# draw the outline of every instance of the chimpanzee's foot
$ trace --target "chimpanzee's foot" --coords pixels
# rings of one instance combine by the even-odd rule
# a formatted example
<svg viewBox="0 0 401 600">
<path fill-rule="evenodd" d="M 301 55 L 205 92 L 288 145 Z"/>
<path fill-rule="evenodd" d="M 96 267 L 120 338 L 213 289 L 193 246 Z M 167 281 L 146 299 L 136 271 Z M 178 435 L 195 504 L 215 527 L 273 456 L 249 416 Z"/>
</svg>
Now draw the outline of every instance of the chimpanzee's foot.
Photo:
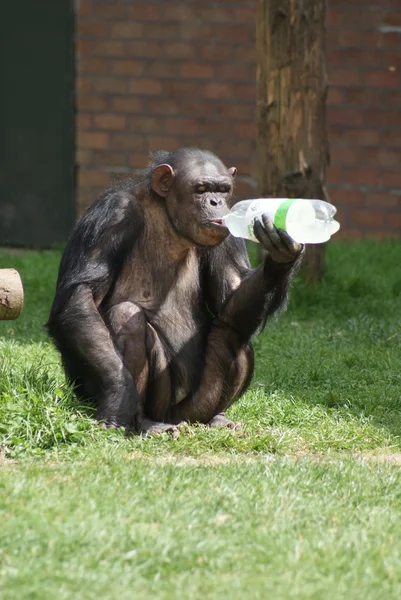
<svg viewBox="0 0 401 600">
<path fill-rule="evenodd" d="M 158 435 L 165 433 L 169 433 L 173 439 L 177 439 L 180 434 L 180 426 L 167 423 L 151 421 L 151 420 L 142 417 L 142 432 L 145 436 Z"/>
<path fill-rule="evenodd" d="M 241 429 L 243 425 L 240 421 L 235 422 L 230 420 L 222 413 L 215 415 L 208 424 L 209 427 L 216 428 Z"/>
</svg>

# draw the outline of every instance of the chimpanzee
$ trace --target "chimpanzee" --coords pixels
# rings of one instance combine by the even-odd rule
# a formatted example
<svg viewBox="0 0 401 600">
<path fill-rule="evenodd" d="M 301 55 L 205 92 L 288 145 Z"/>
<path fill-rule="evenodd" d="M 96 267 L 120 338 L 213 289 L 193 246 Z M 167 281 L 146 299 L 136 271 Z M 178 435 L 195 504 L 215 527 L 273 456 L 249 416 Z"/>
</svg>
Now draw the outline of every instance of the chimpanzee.
<svg viewBox="0 0 401 600">
<path fill-rule="evenodd" d="M 284 308 L 292 275 L 303 253 L 303 247 L 274 225 L 266 215 L 254 223 L 255 235 L 268 253 L 262 265 L 254 271 L 250 267 L 244 241 L 231 236 L 220 220 L 233 204 L 234 167 L 227 169 L 214 153 L 193 148 L 173 152 L 157 151 L 152 156 L 150 165 L 137 181 L 129 181 L 105 192 L 78 221 L 67 243 L 60 266 L 56 293 L 47 327 L 61 354 L 67 377 L 74 382 L 79 396 L 95 400 L 98 419 L 109 427 L 124 427 L 127 431 L 148 432 L 175 431 L 175 425 L 183 421 L 233 427 L 223 413 L 247 388 L 252 378 L 254 362 L 251 338 L 270 316 Z"/>
</svg>

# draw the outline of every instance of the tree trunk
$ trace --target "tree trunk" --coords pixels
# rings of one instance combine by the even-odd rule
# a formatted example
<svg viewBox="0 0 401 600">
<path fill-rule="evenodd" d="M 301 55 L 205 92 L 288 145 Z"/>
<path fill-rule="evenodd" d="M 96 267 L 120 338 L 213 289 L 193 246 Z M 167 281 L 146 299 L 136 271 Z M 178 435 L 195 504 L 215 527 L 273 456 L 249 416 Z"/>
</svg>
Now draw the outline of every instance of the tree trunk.
<svg viewBox="0 0 401 600">
<path fill-rule="evenodd" d="M 324 184 L 325 172 L 328 161 L 328 145 L 325 110 L 327 91 L 327 81 L 324 63 L 325 15 L 325 0 L 259 0 L 257 23 L 257 84 L 258 92 L 257 107 L 258 129 L 258 192 L 260 197 L 280 197 L 328 199 Z M 308 246 L 304 262 L 303 273 L 308 281 L 314 281 L 322 276 L 324 269 L 324 245 Z"/>
<path fill-rule="evenodd" d="M 0 269 L 0 320 L 10 320 L 17 319 L 23 309 L 24 297 L 23 288 L 20 276 L 15 269 Z"/>
</svg>

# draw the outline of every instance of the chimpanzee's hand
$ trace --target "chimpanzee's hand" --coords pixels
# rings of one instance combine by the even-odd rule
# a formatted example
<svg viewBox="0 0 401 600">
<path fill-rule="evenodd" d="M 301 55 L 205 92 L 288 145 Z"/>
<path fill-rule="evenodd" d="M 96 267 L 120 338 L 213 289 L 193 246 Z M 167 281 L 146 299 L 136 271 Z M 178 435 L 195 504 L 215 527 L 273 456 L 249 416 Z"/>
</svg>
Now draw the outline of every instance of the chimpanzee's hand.
<svg viewBox="0 0 401 600">
<path fill-rule="evenodd" d="M 276 228 L 272 220 L 264 213 L 260 218 L 256 216 L 254 224 L 254 234 L 265 250 L 267 250 L 272 260 L 278 263 L 289 263 L 294 261 L 301 253 L 304 246 L 294 241 L 285 231 Z"/>
</svg>

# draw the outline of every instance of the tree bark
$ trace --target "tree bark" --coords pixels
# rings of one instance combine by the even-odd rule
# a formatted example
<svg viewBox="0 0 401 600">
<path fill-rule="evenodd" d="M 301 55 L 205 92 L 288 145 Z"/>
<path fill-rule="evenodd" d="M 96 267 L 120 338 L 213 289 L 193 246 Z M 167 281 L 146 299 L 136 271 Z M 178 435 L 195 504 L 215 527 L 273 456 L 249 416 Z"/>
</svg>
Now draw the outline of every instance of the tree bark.
<svg viewBox="0 0 401 600">
<path fill-rule="evenodd" d="M 258 196 L 264 197 L 319 198 L 329 200 L 324 185 L 325 173 L 329 158 L 326 119 L 327 80 L 324 62 L 325 18 L 325 0 L 259 0 L 257 23 L 257 87 L 258 149 Z M 308 246 L 304 262 L 303 272 L 307 280 L 314 281 L 321 277 L 324 270 L 324 245 Z"/>
<path fill-rule="evenodd" d="M 22 282 L 18 272 L 14 269 L 0 269 L 0 320 L 13 320 L 18 318 L 22 310 L 24 301 L 24 296 Z"/>
</svg>

